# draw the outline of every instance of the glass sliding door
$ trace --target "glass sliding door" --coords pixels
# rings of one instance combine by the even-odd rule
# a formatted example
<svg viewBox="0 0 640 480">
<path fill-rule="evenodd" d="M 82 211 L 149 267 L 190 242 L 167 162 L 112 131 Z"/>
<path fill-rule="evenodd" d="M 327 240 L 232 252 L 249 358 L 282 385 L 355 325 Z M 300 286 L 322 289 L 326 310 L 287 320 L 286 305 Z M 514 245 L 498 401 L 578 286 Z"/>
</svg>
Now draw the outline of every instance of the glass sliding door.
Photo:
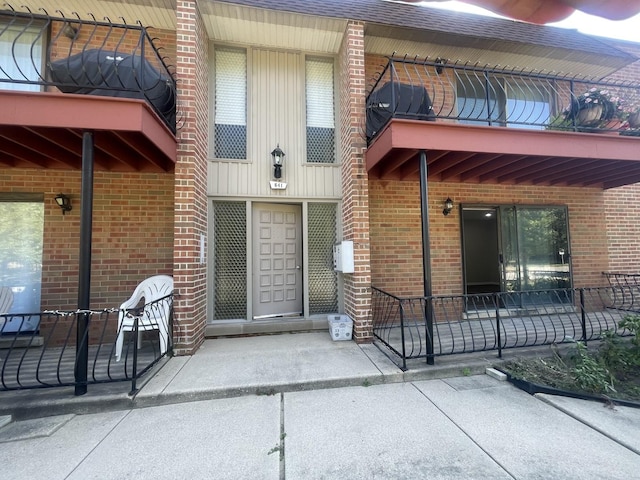
<svg viewBox="0 0 640 480">
<path fill-rule="evenodd" d="M 562 206 L 462 205 L 462 226 L 464 266 L 464 293 L 469 294 L 489 294 L 502 291 L 501 305 L 518 308 L 533 303 L 555 304 L 571 302 L 571 298 L 562 290 L 572 287 L 571 274 L 567 208 Z"/>
<path fill-rule="evenodd" d="M 28 193 L 25 199 L 10 199 L 4 200 L 0 196 L 0 235 L 2 239 L 0 243 L 0 287 L 6 287 L 11 290 L 13 298 L 12 306 L 9 312 L 0 313 L 35 313 L 40 311 L 44 214 L 44 205 L 42 201 L 30 201 Z M 38 329 L 38 317 L 34 316 L 23 322 L 20 318 L 11 319 L 4 325 L 0 324 L 3 333 L 30 332 Z"/>
<path fill-rule="evenodd" d="M 505 292 L 527 292 L 571 288 L 567 211 L 565 207 L 549 206 L 504 206 L 500 208 L 501 215 L 502 287 Z M 544 301 L 554 303 L 568 301 L 564 296 L 550 293 L 523 296 L 521 303 Z"/>
</svg>

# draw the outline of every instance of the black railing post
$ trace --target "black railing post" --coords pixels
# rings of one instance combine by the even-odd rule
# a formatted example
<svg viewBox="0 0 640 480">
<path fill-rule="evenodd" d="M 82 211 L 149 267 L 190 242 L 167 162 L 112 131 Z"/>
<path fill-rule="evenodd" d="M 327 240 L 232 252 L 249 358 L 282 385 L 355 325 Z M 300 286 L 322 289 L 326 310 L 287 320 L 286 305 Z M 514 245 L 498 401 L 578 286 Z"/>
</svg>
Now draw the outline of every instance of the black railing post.
<svg viewBox="0 0 640 480">
<path fill-rule="evenodd" d="M 493 293 L 496 316 L 496 329 L 497 333 L 498 351 L 498 358 L 502 358 L 502 345 L 501 336 L 500 313 L 499 314 L 500 307 L 500 299 L 498 293 Z"/>
<path fill-rule="evenodd" d="M 132 383 L 131 390 L 129 395 L 134 395 L 137 391 L 137 376 L 138 354 L 138 346 L 139 324 L 139 318 L 137 315 L 134 320 L 134 345 L 133 354 L 132 377 Z"/>
<path fill-rule="evenodd" d="M 403 368 L 402 366 L 403 371 L 407 371 L 406 360 L 406 347 L 405 342 L 404 319 L 404 308 L 402 300 L 398 300 L 399 304 L 400 320 L 401 335 L 402 349 L 402 360 Z"/>
<path fill-rule="evenodd" d="M 423 271 L 423 282 L 425 302 L 425 311 L 424 311 L 427 334 L 426 342 L 427 364 L 434 365 L 433 315 L 432 306 L 430 299 L 432 295 L 431 270 L 430 243 L 428 205 L 427 158 L 425 150 L 421 150 L 419 154 L 420 190 L 422 237 Z"/>
<path fill-rule="evenodd" d="M 575 112 L 573 107 L 576 96 L 575 95 L 575 84 L 573 79 L 569 80 L 570 97 L 568 109 L 569 107 L 571 114 L 571 124 L 574 131 L 578 130 L 576 119 L 577 112 Z"/>
<path fill-rule="evenodd" d="M 587 344 L 586 325 L 586 310 L 585 305 L 584 288 L 579 288 L 580 296 L 581 319 L 582 339 L 585 345 Z"/>
<path fill-rule="evenodd" d="M 485 99 L 487 103 L 487 117 L 488 125 L 491 126 L 492 122 L 491 114 L 492 112 L 490 98 L 491 98 L 490 91 L 490 80 L 488 72 L 484 70 L 485 91 Z"/>
<path fill-rule="evenodd" d="M 93 132 L 84 131 L 82 139 L 81 204 L 80 237 L 78 296 L 78 310 L 89 310 L 90 304 L 91 260 L 92 226 L 93 191 L 94 145 Z M 87 390 L 88 348 L 88 314 L 80 314 L 77 319 L 76 345 L 75 392 L 77 396 L 85 394 Z"/>
<path fill-rule="evenodd" d="M 140 37 L 140 52 L 142 60 L 146 59 L 145 47 L 146 39 L 147 39 L 146 34 L 146 30 L 141 26 Z M 139 85 L 140 93 L 148 100 L 145 89 L 144 76 L 145 69 L 143 64 L 141 62 L 141 66 L 139 74 L 140 78 L 139 79 Z"/>
</svg>

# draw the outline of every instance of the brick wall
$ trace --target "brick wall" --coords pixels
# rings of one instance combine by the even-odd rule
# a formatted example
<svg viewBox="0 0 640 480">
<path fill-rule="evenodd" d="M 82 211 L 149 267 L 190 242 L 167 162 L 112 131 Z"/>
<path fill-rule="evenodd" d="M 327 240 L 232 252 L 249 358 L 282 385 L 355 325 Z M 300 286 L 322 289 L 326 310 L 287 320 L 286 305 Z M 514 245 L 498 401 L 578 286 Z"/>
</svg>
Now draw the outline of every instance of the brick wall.
<svg viewBox="0 0 640 480">
<path fill-rule="evenodd" d="M 607 267 L 607 256 L 605 222 L 605 195 L 600 189 L 444 183 L 430 182 L 428 186 L 429 196 L 429 220 L 432 263 L 432 284 L 434 294 L 459 294 L 463 292 L 460 212 L 459 203 L 497 205 L 503 204 L 540 205 L 567 205 L 569 210 L 569 220 L 574 286 L 603 286 L 602 272 Z M 371 253 L 372 285 L 400 296 L 423 295 L 422 273 L 422 250 L 419 183 L 382 180 L 370 180 Z M 456 207 L 447 217 L 442 214 L 444 200 L 451 196 Z"/>
<path fill-rule="evenodd" d="M 114 173 L 97 171 L 94 177 L 94 194 L 92 248 L 91 307 L 97 309 L 117 307 L 128 298 L 137 284 L 146 277 L 156 274 L 171 274 L 173 267 L 173 174 Z M 0 174 L 0 192 L 15 192 L 44 193 L 44 218 L 41 309 L 77 309 L 78 291 L 78 268 L 80 225 L 80 171 L 70 171 L 27 169 L 1 169 Z M 73 209 L 64 216 L 54 200 L 55 195 L 61 192 L 71 197 Z"/>
<path fill-rule="evenodd" d="M 343 239 L 354 241 L 355 274 L 344 274 L 344 291 L 345 313 L 354 319 L 354 339 L 358 342 L 372 342 L 372 329 L 370 317 L 370 263 L 368 177 L 365 167 L 363 154 L 365 143 L 362 133 L 364 117 L 365 76 L 364 65 L 364 25 L 359 22 L 349 22 L 340 53 L 340 90 L 341 94 L 340 127 L 340 146 L 343 202 L 342 209 Z"/>
<path fill-rule="evenodd" d="M 201 238 L 207 239 L 207 193 L 208 109 L 208 37 L 195 1 L 177 1 L 177 8 L 177 70 L 179 108 L 182 113 L 182 127 L 178 133 L 178 160 L 175 173 L 175 210 L 174 277 L 175 287 L 179 295 L 174 303 L 176 327 L 175 350 L 177 354 L 192 354 L 204 340 L 204 331 L 206 324 L 206 246 L 204 244 L 205 262 L 200 262 Z"/>
<path fill-rule="evenodd" d="M 607 239 L 609 260 L 606 270 L 630 273 L 640 273 L 640 184 L 636 184 L 604 191 L 606 217 Z M 609 78 L 615 81 L 631 82 L 637 84 L 640 80 L 640 61 L 637 61 L 613 74 Z M 612 45 L 635 56 L 640 57 L 640 45 L 628 42 L 612 40 L 606 40 Z M 640 108 L 640 98 L 636 106 Z"/>
</svg>

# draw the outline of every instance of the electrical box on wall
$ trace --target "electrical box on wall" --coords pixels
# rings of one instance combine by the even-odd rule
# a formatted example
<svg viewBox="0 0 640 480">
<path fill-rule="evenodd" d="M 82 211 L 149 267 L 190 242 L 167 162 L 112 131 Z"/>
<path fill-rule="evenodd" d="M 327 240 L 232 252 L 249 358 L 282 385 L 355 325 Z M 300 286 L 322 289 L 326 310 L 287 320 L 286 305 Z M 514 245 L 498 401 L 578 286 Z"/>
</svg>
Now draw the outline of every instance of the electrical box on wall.
<svg viewBox="0 0 640 480">
<path fill-rule="evenodd" d="M 334 270 L 343 273 L 354 273 L 354 256 L 353 241 L 343 241 L 340 243 L 333 246 L 333 262 Z"/>
</svg>

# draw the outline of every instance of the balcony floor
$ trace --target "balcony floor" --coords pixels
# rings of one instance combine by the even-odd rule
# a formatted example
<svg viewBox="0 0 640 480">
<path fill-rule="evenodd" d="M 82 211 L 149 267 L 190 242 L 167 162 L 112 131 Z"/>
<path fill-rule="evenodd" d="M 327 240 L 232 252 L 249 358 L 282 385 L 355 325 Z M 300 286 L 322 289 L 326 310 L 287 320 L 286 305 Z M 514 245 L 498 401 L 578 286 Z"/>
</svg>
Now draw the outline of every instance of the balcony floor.
<svg viewBox="0 0 640 480">
<path fill-rule="evenodd" d="M 414 180 L 419 178 L 419 155 L 422 150 L 426 151 L 429 180 L 443 182 L 574 186 L 612 188 L 640 182 L 640 137 L 622 136 L 615 132 L 591 133 L 539 130 L 484 126 L 461 125 L 453 122 L 392 119 L 373 140 L 366 153 L 366 164 L 369 174 L 375 178 L 402 180 Z"/>
<path fill-rule="evenodd" d="M 117 171 L 164 172 L 173 170 L 177 157 L 176 140 L 175 135 L 143 100 L 82 95 L 38 92 L 0 91 L 0 165 L 8 167 L 46 168 L 80 170 L 82 165 L 82 134 L 86 131 L 94 131 L 94 168 L 98 170 Z"/>
</svg>

